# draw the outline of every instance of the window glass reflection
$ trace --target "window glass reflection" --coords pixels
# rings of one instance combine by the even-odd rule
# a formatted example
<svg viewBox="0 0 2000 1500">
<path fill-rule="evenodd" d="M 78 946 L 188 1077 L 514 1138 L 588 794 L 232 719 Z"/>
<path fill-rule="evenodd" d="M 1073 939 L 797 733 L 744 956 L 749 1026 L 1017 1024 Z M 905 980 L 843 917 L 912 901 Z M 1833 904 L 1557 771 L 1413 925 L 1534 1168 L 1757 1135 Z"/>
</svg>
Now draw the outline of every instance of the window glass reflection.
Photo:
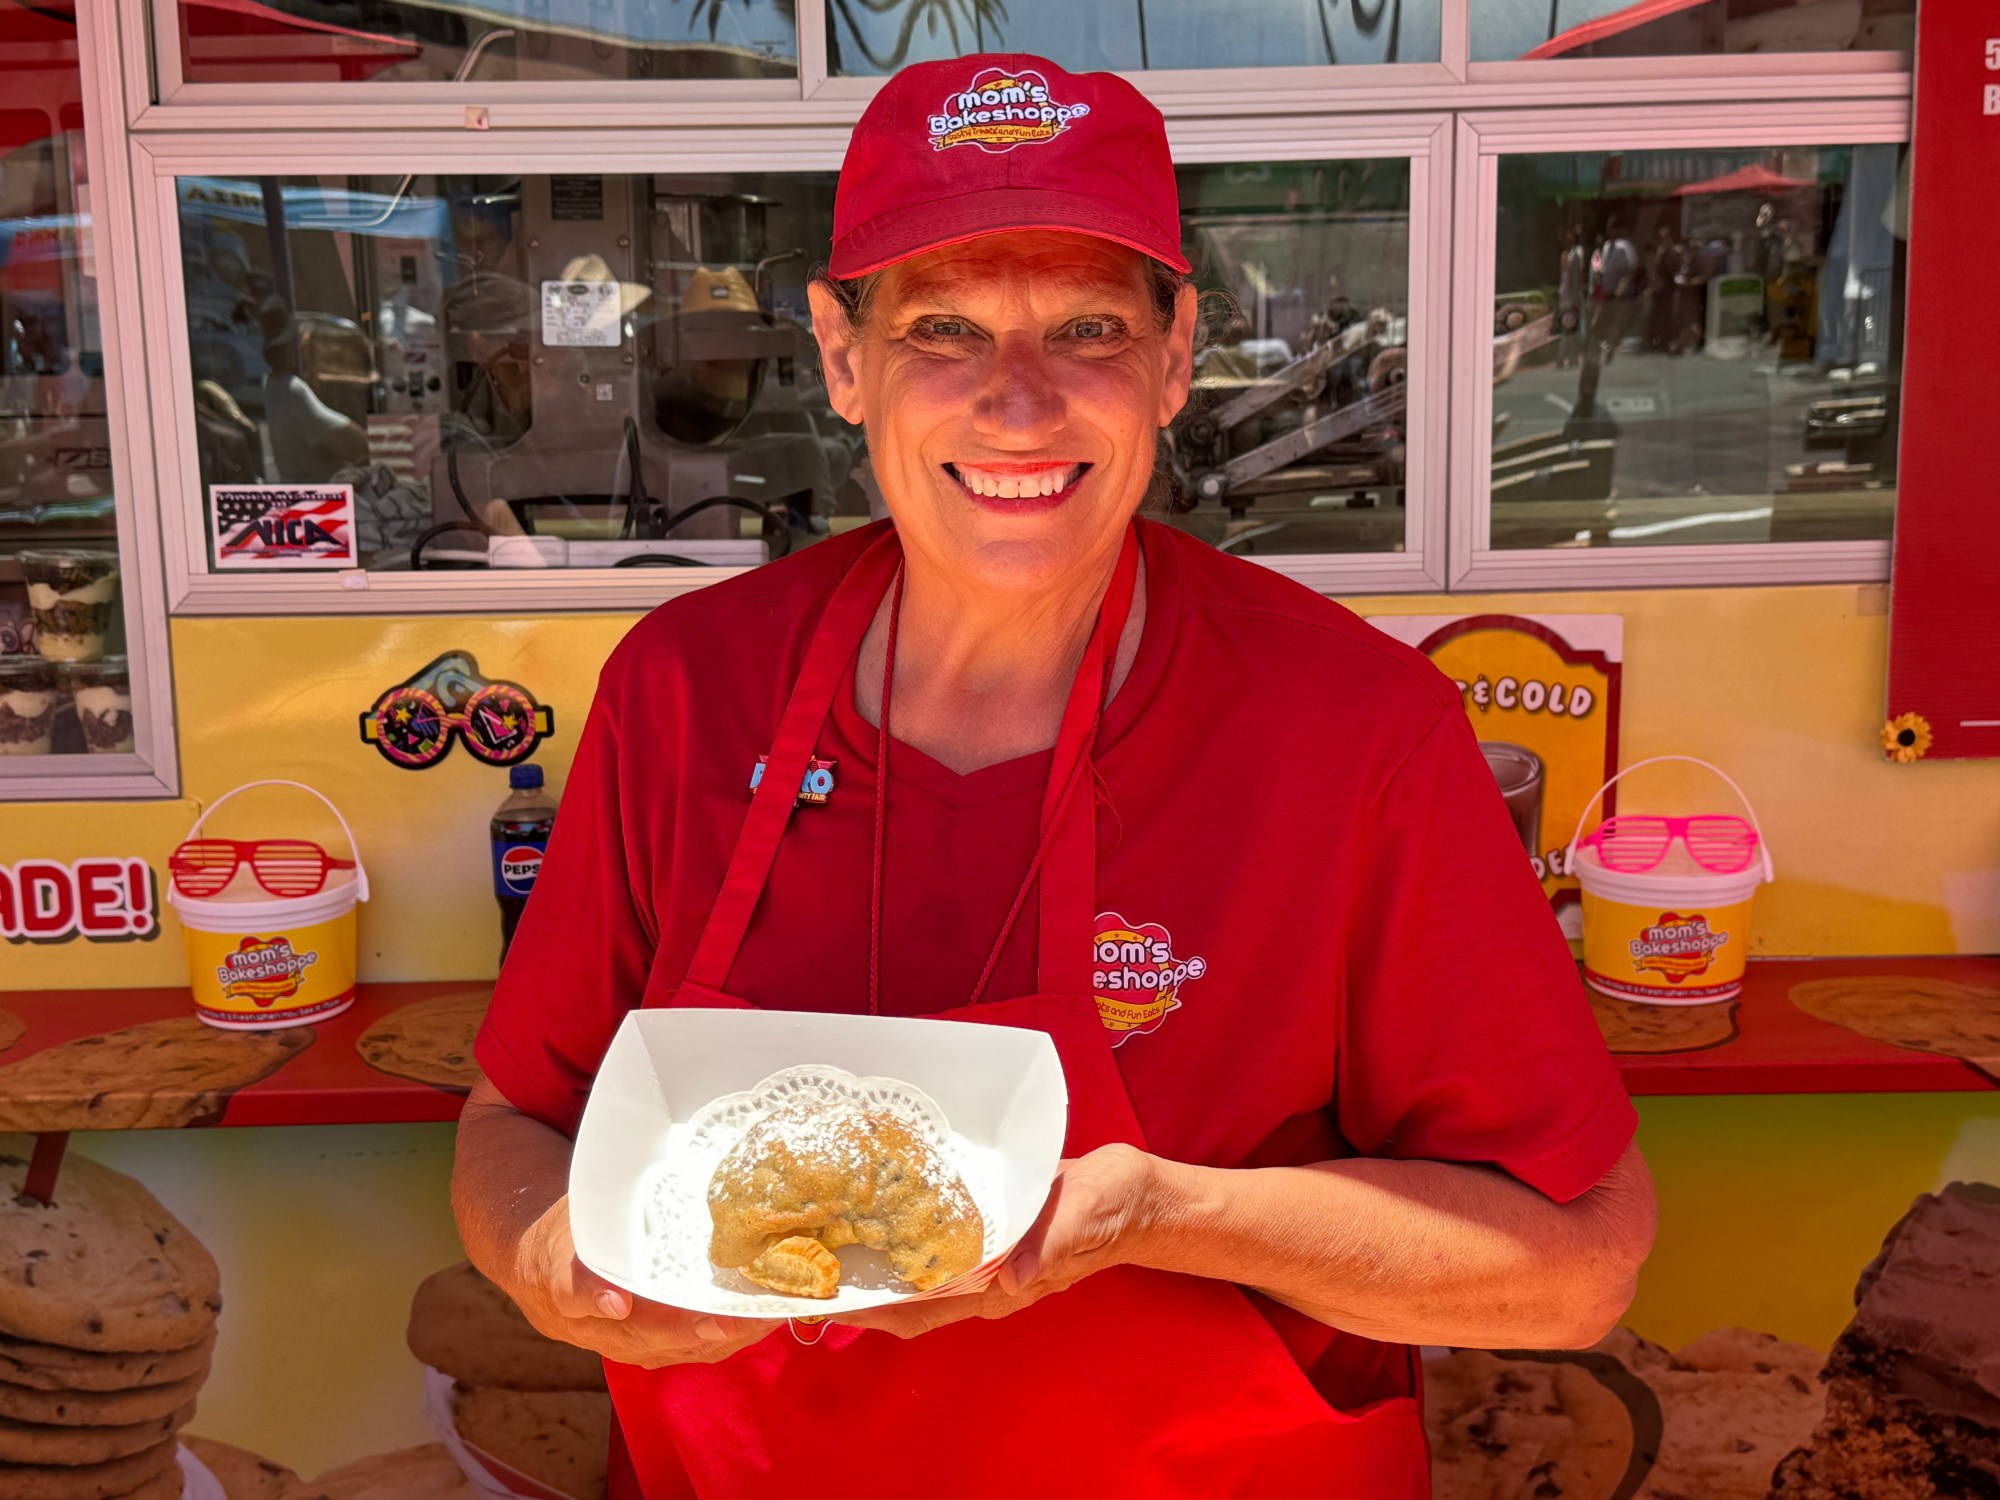
<svg viewBox="0 0 2000 1500">
<path fill-rule="evenodd" d="M 98 327 L 98 289 L 74 18 L 68 7 L 28 8 L 0 8 L 0 756 L 24 756 L 133 750 L 132 697 L 126 659 L 103 358 Z"/>
<path fill-rule="evenodd" d="M 885 75 L 907 64 L 985 51 L 1025 51 L 1050 58 L 1072 71 L 1168 69 L 1436 62 L 1440 55 L 1440 0 L 1234 0 L 1120 0 L 1079 4 L 1069 0 L 821 0 L 827 5 L 828 69 L 835 75 Z"/>
<path fill-rule="evenodd" d="M 427 0 L 179 0 L 182 71 L 187 81 L 204 83 L 337 82 L 546 81 L 613 79 L 751 79 L 796 76 L 796 31 L 792 0 Z"/>
<path fill-rule="evenodd" d="M 1872 146 L 1520 156 L 1502 159 L 1494 333 L 1493 546 L 1500 548 L 1877 539 L 1888 536 L 1893 515 L 1903 265 L 1898 146 Z"/>
<path fill-rule="evenodd" d="M 212 542 L 257 507 L 242 485 L 348 486 L 362 565 L 373 568 L 749 565 L 866 521 L 877 511 L 863 433 L 832 412 L 817 368 L 804 287 L 830 247 L 833 174 L 579 175 L 178 180 L 193 415 Z M 1204 295 L 1207 331 L 1192 409 L 1162 443 L 1157 502 L 1175 523 L 1235 551 L 1399 550 L 1404 544 L 1404 348 L 1407 338 L 1409 164 L 1407 160 L 1212 164 L 1180 170 L 1185 244 Z"/>
<path fill-rule="evenodd" d="M 1913 52 L 1917 0 L 1477 0 L 1471 7 L 1473 61 L 1859 51 Z"/>
</svg>

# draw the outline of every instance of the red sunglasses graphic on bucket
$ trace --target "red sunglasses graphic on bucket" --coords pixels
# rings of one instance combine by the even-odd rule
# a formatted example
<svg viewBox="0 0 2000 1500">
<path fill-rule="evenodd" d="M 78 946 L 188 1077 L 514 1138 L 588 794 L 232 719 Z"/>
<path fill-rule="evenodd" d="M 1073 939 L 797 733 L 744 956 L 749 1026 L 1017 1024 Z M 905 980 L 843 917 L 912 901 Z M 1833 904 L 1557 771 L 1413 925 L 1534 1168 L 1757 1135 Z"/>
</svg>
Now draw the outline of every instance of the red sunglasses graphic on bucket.
<svg viewBox="0 0 2000 1500">
<path fill-rule="evenodd" d="M 184 895 L 203 899 L 220 893 L 246 863 L 257 883 L 270 895 L 288 899 L 316 894 L 323 889 L 331 871 L 356 869 L 355 860 L 330 857 L 322 846 L 309 840 L 291 839 L 235 840 L 199 837 L 180 844 L 169 857 L 169 868 L 175 888 Z"/>
<path fill-rule="evenodd" d="M 1647 815 L 1614 815 L 1578 841 L 1577 848 L 1595 848 L 1604 868 L 1623 873 L 1651 871 L 1662 863 L 1676 838 L 1685 846 L 1697 866 L 1715 873 L 1736 873 L 1748 868 L 1755 858 L 1760 839 L 1748 819 L 1732 815 L 1698 815 L 1682 817 Z"/>
</svg>

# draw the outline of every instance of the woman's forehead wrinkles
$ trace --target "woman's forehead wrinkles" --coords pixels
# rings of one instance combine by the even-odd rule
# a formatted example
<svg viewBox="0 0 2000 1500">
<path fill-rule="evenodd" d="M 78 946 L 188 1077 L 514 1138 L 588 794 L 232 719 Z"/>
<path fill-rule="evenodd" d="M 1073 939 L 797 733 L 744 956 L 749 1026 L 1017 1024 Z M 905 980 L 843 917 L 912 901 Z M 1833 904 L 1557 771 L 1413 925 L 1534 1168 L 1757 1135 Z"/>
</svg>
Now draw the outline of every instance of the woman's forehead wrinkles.
<svg viewBox="0 0 2000 1500">
<path fill-rule="evenodd" d="M 894 276 L 887 290 L 893 303 L 906 307 L 918 301 L 992 299 L 1003 297 L 1083 294 L 1141 301 L 1145 295 L 1142 279 L 1127 258 L 1135 253 L 1088 245 L 1061 244 L 1026 253 L 997 252 L 983 247 L 975 252 L 949 250 L 924 258 L 927 263 L 907 267 Z"/>
</svg>

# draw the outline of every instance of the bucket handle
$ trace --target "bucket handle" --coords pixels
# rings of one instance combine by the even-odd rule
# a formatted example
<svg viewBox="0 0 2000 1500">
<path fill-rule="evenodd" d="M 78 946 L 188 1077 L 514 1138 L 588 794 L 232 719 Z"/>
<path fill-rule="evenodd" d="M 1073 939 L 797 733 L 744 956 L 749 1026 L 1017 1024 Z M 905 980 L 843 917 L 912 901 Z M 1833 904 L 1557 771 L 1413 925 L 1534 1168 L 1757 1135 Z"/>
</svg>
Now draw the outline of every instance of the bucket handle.
<svg viewBox="0 0 2000 1500">
<path fill-rule="evenodd" d="M 1725 772 L 1711 763 L 1693 756 L 1671 754 L 1646 758 L 1620 770 L 1599 787 L 1589 800 L 1580 815 L 1565 856 L 1565 868 L 1574 871 L 1577 845 L 1589 816 L 1605 793 L 1622 778 L 1643 767 L 1669 762 L 1682 762 L 1694 764 L 1710 771 L 1728 785 L 1745 807 L 1750 822 L 1757 835 L 1764 882 L 1769 883 L 1775 879 L 1772 858 L 1753 805 L 1737 783 Z"/>
<path fill-rule="evenodd" d="M 369 898 L 369 883 L 357 843 L 342 813 L 332 801 L 313 787 L 296 781 L 281 779 L 270 779 L 250 782 L 237 786 L 217 799 L 201 812 L 187 836 L 190 841 L 197 837 L 208 818 L 230 800 L 242 792 L 263 787 L 283 786 L 301 790 L 316 798 L 334 815 L 346 838 L 355 863 L 357 899 L 365 903 Z"/>
</svg>

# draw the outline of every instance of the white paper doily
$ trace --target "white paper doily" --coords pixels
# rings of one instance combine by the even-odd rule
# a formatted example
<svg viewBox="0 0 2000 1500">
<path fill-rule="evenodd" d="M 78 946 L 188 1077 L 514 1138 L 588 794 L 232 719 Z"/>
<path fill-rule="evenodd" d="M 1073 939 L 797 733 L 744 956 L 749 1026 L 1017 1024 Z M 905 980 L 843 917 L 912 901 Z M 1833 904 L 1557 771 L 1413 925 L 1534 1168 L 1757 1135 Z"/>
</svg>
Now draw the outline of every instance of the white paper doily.
<svg viewBox="0 0 2000 1500">
<path fill-rule="evenodd" d="M 735 1316 L 776 1318 L 832 1314 L 891 1301 L 960 1294 L 986 1286 L 1005 1250 L 1001 1164 L 996 1153 L 955 1135 L 939 1106 L 921 1089 L 892 1077 L 863 1077 L 826 1065 L 801 1065 L 776 1072 L 751 1089 L 719 1097 L 668 1129 L 665 1153 L 649 1179 L 643 1195 L 649 1270 L 660 1282 L 700 1288 L 710 1301 L 720 1292 Z M 800 1100 L 892 1112 L 912 1126 L 960 1176 L 983 1218 L 982 1265 L 947 1285 L 920 1294 L 890 1275 L 880 1257 L 857 1247 L 841 1252 L 843 1273 L 840 1291 L 829 1302 L 771 1293 L 736 1272 L 714 1266 L 707 1258 L 713 1225 L 707 1205 L 707 1190 L 721 1161 L 751 1127 L 776 1109 Z"/>
</svg>

